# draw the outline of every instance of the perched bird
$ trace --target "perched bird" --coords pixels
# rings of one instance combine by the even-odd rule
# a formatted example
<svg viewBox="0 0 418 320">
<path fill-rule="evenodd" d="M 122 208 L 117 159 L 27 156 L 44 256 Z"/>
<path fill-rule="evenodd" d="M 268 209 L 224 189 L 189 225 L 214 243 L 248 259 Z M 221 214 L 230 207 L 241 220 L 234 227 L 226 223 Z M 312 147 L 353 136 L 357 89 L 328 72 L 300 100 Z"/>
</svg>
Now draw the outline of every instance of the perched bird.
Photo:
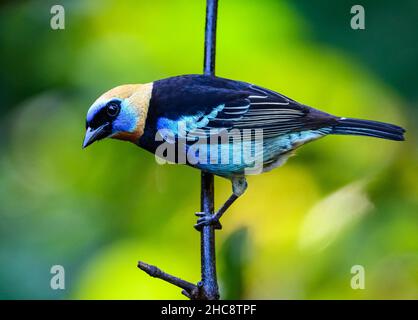
<svg viewBox="0 0 418 320">
<path fill-rule="evenodd" d="M 334 116 L 297 102 L 279 93 L 252 84 L 206 75 L 184 75 L 160 80 L 145 84 L 133 84 L 118 86 L 105 93 L 94 102 L 87 113 L 85 138 L 83 144 L 84 148 L 96 141 L 109 137 L 129 141 L 159 156 L 164 156 L 164 152 L 177 151 L 171 161 L 186 164 L 207 172 L 230 179 L 232 183 L 233 193 L 220 209 L 214 215 L 196 214 L 201 217 L 195 227 L 211 224 L 220 229 L 219 219 L 226 210 L 247 189 L 246 170 L 253 167 L 257 158 L 261 160 L 261 172 L 268 171 L 283 164 L 295 149 L 306 143 L 331 134 L 368 136 L 392 140 L 404 140 L 404 129 L 398 126 L 380 122 L 347 118 Z M 215 135 L 221 135 L 229 132 L 235 132 L 225 140 L 211 139 Z M 245 162 L 244 152 L 256 155 Z M 241 139 L 234 139 L 241 135 Z"/>
</svg>

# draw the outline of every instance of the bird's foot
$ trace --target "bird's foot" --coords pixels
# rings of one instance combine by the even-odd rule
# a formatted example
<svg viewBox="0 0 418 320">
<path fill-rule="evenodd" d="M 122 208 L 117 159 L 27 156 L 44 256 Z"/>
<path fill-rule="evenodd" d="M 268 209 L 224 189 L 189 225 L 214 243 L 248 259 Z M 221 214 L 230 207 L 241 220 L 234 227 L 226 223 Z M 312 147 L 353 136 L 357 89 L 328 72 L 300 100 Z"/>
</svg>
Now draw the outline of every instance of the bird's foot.
<svg viewBox="0 0 418 320">
<path fill-rule="evenodd" d="M 222 229 L 222 226 L 218 218 L 214 215 L 205 213 L 206 212 L 197 212 L 195 215 L 199 217 L 199 218 L 194 226 L 196 230 L 201 231 L 203 227 L 203 226 L 207 226 L 211 225 L 216 229 Z"/>
</svg>

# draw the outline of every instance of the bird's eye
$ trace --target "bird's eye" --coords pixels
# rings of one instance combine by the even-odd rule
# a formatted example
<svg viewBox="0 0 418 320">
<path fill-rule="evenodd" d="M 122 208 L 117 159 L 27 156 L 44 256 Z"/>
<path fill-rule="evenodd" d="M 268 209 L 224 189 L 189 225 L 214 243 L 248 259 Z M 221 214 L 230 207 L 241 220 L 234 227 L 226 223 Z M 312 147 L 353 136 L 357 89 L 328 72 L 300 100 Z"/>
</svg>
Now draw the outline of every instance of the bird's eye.
<svg viewBox="0 0 418 320">
<path fill-rule="evenodd" d="M 119 104 L 115 102 L 112 102 L 107 105 L 107 110 L 106 108 L 107 113 L 110 117 L 114 117 L 117 116 L 120 110 L 120 108 Z"/>
</svg>

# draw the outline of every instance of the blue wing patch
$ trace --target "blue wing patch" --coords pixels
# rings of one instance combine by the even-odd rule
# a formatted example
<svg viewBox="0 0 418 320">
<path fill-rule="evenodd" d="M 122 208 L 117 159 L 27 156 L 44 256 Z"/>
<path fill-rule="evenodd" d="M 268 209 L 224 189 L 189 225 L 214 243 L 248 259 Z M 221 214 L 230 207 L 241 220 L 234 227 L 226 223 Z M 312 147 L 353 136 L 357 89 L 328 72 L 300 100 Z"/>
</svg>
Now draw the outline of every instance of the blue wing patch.
<svg viewBox="0 0 418 320">
<path fill-rule="evenodd" d="M 209 122 L 217 117 L 218 113 L 224 109 L 225 105 L 223 104 L 213 109 L 209 114 L 204 114 L 202 111 L 194 115 L 182 116 L 177 119 L 171 119 L 164 117 L 158 118 L 157 123 L 157 130 L 167 130 L 171 131 L 174 136 L 179 137 L 186 138 L 183 133 L 187 134 L 197 129 L 201 129 L 206 127 L 209 123 Z"/>
</svg>

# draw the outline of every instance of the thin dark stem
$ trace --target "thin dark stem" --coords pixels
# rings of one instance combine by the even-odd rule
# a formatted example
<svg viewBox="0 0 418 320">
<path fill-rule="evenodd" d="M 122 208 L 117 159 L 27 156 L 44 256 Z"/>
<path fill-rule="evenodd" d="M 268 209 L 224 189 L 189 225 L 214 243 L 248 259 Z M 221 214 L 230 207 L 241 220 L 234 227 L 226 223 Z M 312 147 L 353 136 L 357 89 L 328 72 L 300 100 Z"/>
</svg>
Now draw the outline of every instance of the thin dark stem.
<svg viewBox="0 0 418 320">
<path fill-rule="evenodd" d="M 183 289 L 182 293 L 191 299 L 200 300 L 215 300 L 219 299 L 219 292 L 216 271 L 215 242 L 215 228 L 211 225 L 209 226 L 203 226 L 200 232 L 201 234 L 201 281 L 196 285 L 184 280 L 166 273 L 155 266 L 150 265 L 143 262 L 138 262 L 138 267 L 149 275 L 163 280 Z M 205 40 L 204 65 L 204 74 L 213 76 L 215 72 L 216 31 L 218 0 L 207 0 L 206 13 Z M 201 211 L 209 215 L 213 215 L 214 209 L 214 178 L 213 174 L 202 172 L 201 177 Z"/>
<path fill-rule="evenodd" d="M 205 226 L 201 229 L 201 266 L 202 288 L 205 297 L 209 300 L 214 300 L 219 299 L 219 293 L 217 281 L 216 268 L 215 241 L 215 230 L 213 225 Z M 214 208 L 214 178 L 212 174 L 202 172 L 201 177 L 201 210 L 209 215 L 213 214 Z"/>
<path fill-rule="evenodd" d="M 215 300 L 219 299 L 219 291 L 217 282 L 216 265 L 215 240 L 215 230 L 213 225 L 205 226 L 201 229 L 201 271 L 203 296 L 209 300 Z M 204 67 L 204 74 L 209 75 L 215 75 L 216 38 L 217 16 L 218 0 L 207 0 L 206 13 L 205 40 Z M 214 178 L 213 174 L 202 172 L 201 177 L 201 211 L 208 215 L 212 215 L 214 210 Z"/>
<path fill-rule="evenodd" d="M 179 278 L 166 273 L 157 267 L 140 261 L 138 263 L 138 267 L 149 275 L 153 277 L 161 279 L 183 289 L 182 293 L 190 298 L 194 297 L 198 295 L 198 286 L 194 285 L 194 284 Z"/>
<path fill-rule="evenodd" d="M 216 38 L 217 18 L 218 0 L 207 0 L 206 13 L 205 39 L 204 64 L 204 74 L 209 75 L 215 75 L 215 68 L 216 46 Z"/>
</svg>

